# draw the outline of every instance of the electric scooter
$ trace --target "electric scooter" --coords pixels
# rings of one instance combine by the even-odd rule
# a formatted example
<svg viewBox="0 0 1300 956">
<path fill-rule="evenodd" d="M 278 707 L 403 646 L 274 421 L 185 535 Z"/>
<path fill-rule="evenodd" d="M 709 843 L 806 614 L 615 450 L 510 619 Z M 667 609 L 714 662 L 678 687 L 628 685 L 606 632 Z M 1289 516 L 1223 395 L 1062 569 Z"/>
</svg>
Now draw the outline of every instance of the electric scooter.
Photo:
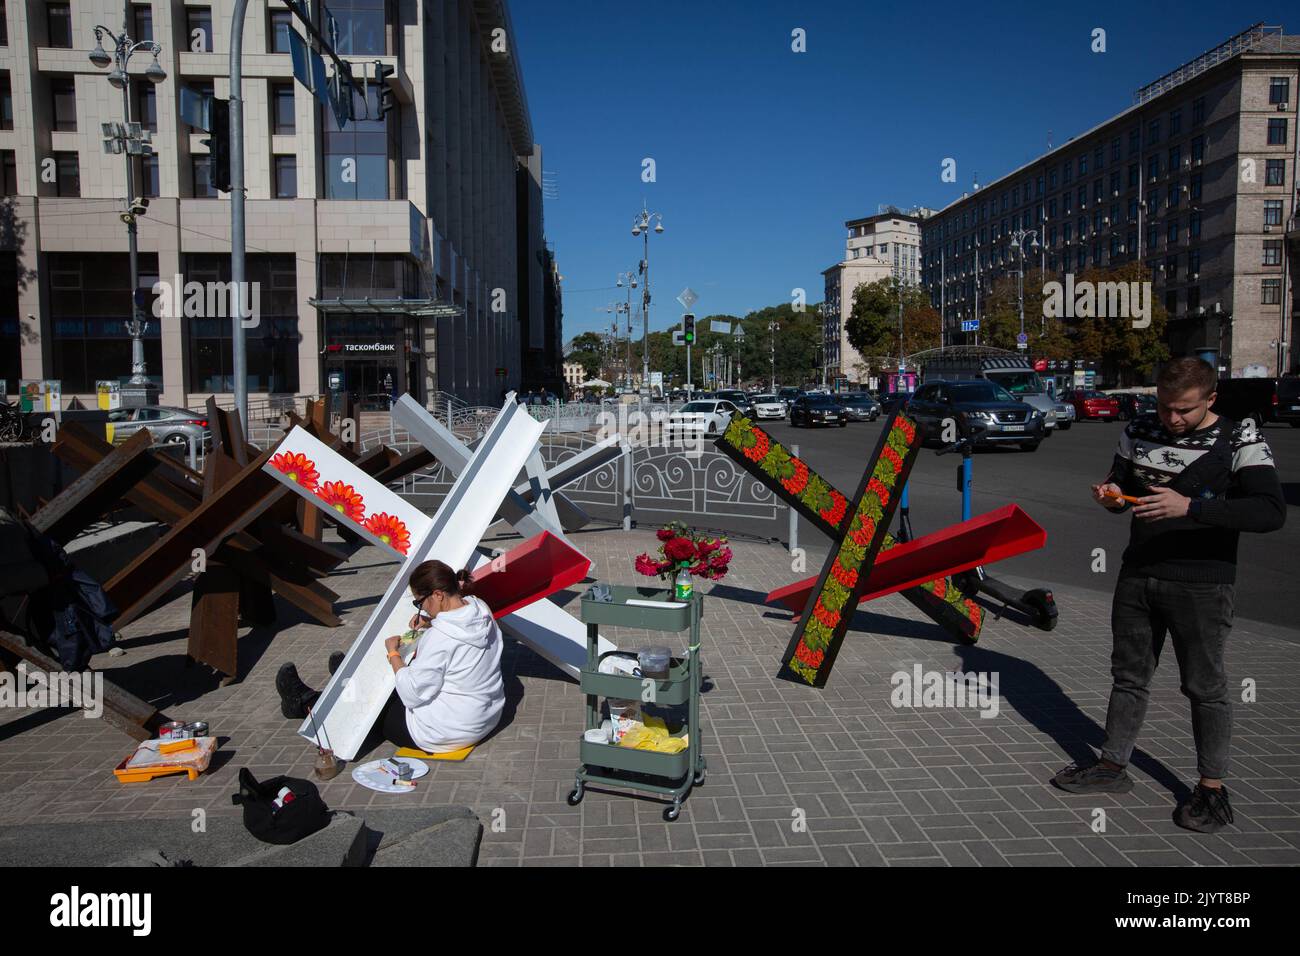
<svg viewBox="0 0 1300 956">
<path fill-rule="evenodd" d="M 1022 592 L 989 575 L 981 565 L 967 571 L 952 575 L 951 579 L 966 597 L 973 600 L 978 594 L 983 594 L 1027 617 L 1030 624 L 1043 631 L 1051 631 L 1057 626 L 1058 612 L 1051 589 L 1037 588 Z M 957 442 L 936 451 L 937 455 L 960 453 L 963 459 L 957 470 L 959 490 L 962 496 L 962 521 L 971 519 L 974 441 L 964 420 L 960 424 L 962 435 Z M 908 499 L 908 490 L 905 485 L 899 505 L 900 523 L 899 541 L 912 540 Z"/>
</svg>

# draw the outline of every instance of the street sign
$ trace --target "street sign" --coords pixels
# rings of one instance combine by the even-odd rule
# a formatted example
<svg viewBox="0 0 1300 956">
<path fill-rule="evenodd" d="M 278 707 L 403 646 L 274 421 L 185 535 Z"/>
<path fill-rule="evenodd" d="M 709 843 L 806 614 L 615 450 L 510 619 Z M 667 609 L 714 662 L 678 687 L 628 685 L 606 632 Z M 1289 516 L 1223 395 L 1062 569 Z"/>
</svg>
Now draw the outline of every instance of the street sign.
<svg viewBox="0 0 1300 956">
<path fill-rule="evenodd" d="M 711 320 L 711 331 L 718 334 L 727 335 L 731 335 L 731 323 L 717 320 Z"/>
<path fill-rule="evenodd" d="M 688 287 L 677 296 L 677 301 L 679 301 L 685 309 L 689 310 L 696 301 L 698 301 L 698 296 Z"/>
<path fill-rule="evenodd" d="M 1017 342 L 1021 344 L 1026 344 L 1028 341 L 1028 337 L 1027 333 L 1022 332 L 1017 335 Z"/>
<path fill-rule="evenodd" d="M 685 346 L 684 332 L 681 330 L 673 330 L 672 335 L 672 344 L 675 346 Z"/>
<path fill-rule="evenodd" d="M 339 128 L 343 129 L 351 116 L 352 86 L 338 73 L 332 80 L 327 74 L 324 61 L 318 53 L 311 49 L 307 42 L 296 30 L 288 28 L 288 36 L 294 77 L 321 102 L 332 110 Z"/>
<path fill-rule="evenodd" d="M 980 327 L 980 320 L 976 319 L 972 319 L 970 320 L 962 320 L 961 327 L 961 331 L 968 332 L 978 331 Z"/>
</svg>

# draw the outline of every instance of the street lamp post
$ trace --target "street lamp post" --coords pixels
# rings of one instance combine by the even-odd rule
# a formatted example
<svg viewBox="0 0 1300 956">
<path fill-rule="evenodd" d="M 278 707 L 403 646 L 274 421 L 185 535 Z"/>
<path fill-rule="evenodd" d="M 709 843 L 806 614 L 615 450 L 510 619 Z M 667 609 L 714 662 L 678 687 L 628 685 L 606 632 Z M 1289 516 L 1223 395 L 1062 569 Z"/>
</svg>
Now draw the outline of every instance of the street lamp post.
<svg viewBox="0 0 1300 956">
<path fill-rule="evenodd" d="M 630 390 L 631 384 L 630 370 L 631 366 L 631 343 L 632 331 L 631 324 L 632 320 L 631 313 L 631 290 L 637 288 L 638 283 L 635 272 L 630 271 L 618 274 L 616 286 L 622 288 L 627 281 L 627 302 L 618 308 L 627 315 L 627 335 L 625 373 L 625 384 Z"/>
<path fill-rule="evenodd" d="M 643 328 L 643 367 L 642 392 L 648 391 L 649 375 L 649 367 L 648 344 L 650 295 L 648 264 L 648 238 L 653 224 L 653 231 L 661 235 L 664 231 L 661 214 L 648 212 L 643 202 L 643 209 L 634 219 L 632 233 L 634 237 L 643 236 L 643 256 L 639 268 L 643 283 L 642 294 Z"/>
<path fill-rule="evenodd" d="M 1017 345 L 1025 342 L 1024 313 L 1024 263 L 1027 252 L 1036 252 L 1041 248 L 1037 238 L 1037 230 L 1030 230 L 1018 229 L 1011 234 L 1009 249 L 1015 252 L 1018 266 L 1018 306 L 1020 325 L 1020 338 Z M 1041 334 L 1045 336 L 1045 326 Z"/>
<path fill-rule="evenodd" d="M 779 323 L 775 321 L 770 321 L 768 327 L 770 338 L 770 369 L 771 375 L 770 382 L 771 392 L 775 393 L 776 389 L 775 382 L 775 334 L 780 328 Z"/>
<path fill-rule="evenodd" d="M 101 69 L 113 65 L 113 70 L 108 76 L 109 84 L 122 91 L 125 125 L 121 132 L 115 129 L 105 139 L 105 151 L 122 152 L 126 159 L 126 212 L 121 216 L 127 227 L 131 300 L 131 317 L 124 327 L 132 339 L 132 374 L 129 385 L 149 387 L 143 337 L 148 328 L 137 300 L 139 283 L 137 229 L 136 222 L 140 207 L 134 192 L 133 157 L 144 154 L 148 136 L 142 131 L 133 133 L 131 117 L 131 84 L 128 64 L 134 54 L 143 50 L 152 54 L 153 62 L 145 72 L 145 78 L 157 85 L 167 77 L 158 59 L 163 48 L 154 41 L 134 41 L 126 34 L 125 25 L 121 34 L 116 34 L 106 26 L 98 25 L 94 27 L 96 45 L 89 55 L 91 63 Z M 104 47 L 105 38 L 109 39 L 112 49 L 111 55 Z"/>
</svg>

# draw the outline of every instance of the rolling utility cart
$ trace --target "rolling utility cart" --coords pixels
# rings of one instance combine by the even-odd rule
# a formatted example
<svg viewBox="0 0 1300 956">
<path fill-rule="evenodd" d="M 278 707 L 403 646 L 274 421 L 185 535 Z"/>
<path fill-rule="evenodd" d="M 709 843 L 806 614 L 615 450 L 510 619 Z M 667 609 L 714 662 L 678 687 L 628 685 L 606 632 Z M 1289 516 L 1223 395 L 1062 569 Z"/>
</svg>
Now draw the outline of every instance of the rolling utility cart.
<svg viewBox="0 0 1300 956">
<path fill-rule="evenodd" d="M 703 596 L 696 590 L 689 601 L 676 601 L 671 590 L 629 586 L 596 586 L 585 592 L 580 604 L 581 620 L 587 624 L 587 662 L 581 673 L 581 689 L 586 696 L 586 727 L 590 730 L 601 725 L 600 697 L 622 699 L 669 707 L 686 706 L 685 730 L 690 744 L 679 753 L 669 754 L 583 740 L 580 744 L 581 765 L 576 772 L 574 789 L 568 796 L 569 805 L 578 805 L 588 784 L 652 792 L 672 799 L 664 814 L 665 821 L 677 820 L 683 801 L 693 786 L 703 785 L 707 767 L 702 751 L 699 698 L 701 685 L 700 630 Z M 672 656 L 667 676 L 661 679 L 599 673 L 598 625 L 644 629 L 673 633 L 690 632 L 685 657 Z"/>
</svg>

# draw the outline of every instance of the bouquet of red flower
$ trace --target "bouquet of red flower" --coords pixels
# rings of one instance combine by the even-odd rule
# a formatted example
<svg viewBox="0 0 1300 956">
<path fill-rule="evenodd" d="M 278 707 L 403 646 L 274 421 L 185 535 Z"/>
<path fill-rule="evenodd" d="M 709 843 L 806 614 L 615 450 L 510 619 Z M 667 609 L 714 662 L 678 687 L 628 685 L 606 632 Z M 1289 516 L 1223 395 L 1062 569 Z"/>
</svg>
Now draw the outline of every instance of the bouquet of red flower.
<svg viewBox="0 0 1300 956">
<path fill-rule="evenodd" d="M 656 534 L 661 543 L 657 557 L 644 553 L 635 558 L 635 570 L 644 575 L 670 579 L 677 569 L 686 567 L 691 575 L 719 581 L 727 574 L 732 554 L 725 537 L 711 538 L 698 535 L 681 522 L 672 522 L 662 527 Z"/>
</svg>

